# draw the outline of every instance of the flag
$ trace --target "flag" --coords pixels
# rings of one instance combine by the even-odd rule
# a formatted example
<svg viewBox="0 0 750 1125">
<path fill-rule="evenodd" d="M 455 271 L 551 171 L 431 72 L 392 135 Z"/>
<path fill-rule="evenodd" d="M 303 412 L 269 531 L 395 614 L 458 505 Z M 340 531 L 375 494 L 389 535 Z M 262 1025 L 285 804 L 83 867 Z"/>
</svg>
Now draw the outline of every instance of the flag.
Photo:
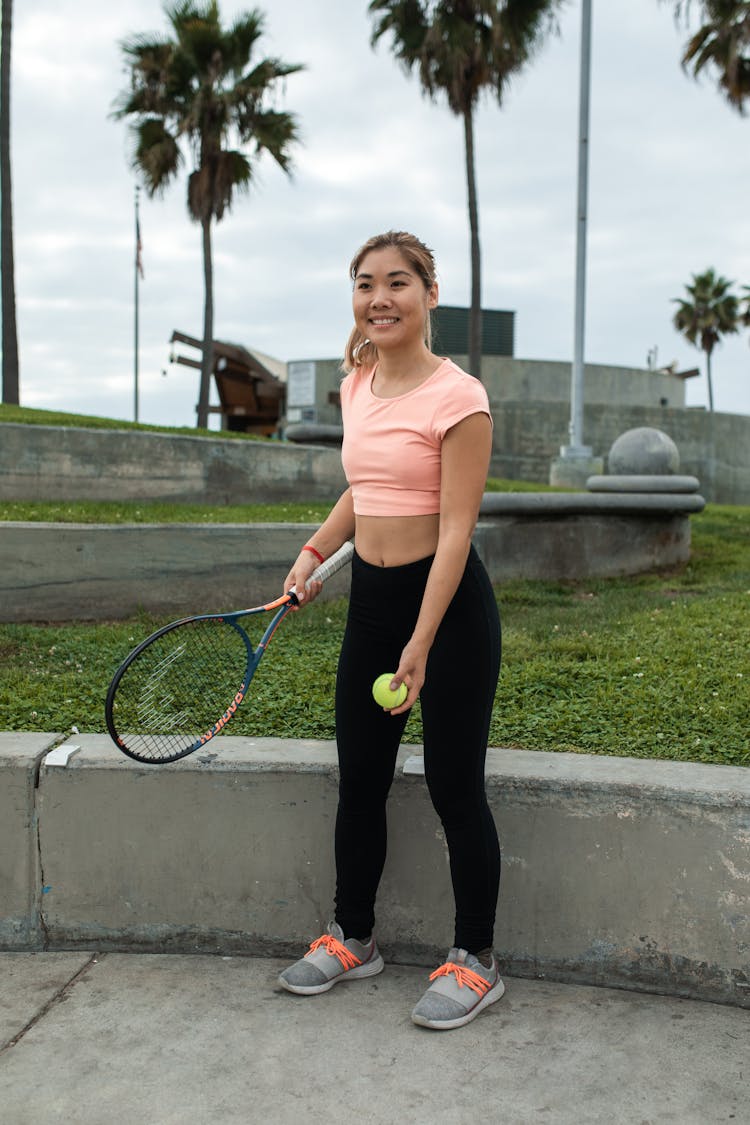
<svg viewBox="0 0 750 1125">
<path fill-rule="evenodd" d="M 136 216 L 136 267 L 141 278 L 143 278 L 144 274 L 142 258 L 142 245 L 139 216 Z"/>
</svg>

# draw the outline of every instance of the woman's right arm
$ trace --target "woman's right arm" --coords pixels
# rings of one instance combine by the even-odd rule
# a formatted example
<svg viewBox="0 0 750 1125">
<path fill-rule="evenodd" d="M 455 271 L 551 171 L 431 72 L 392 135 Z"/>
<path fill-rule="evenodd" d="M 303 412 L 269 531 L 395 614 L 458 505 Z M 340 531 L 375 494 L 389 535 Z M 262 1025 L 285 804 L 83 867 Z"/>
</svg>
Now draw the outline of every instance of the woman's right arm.
<svg viewBox="0 0 750 1125">
<path fill-rule="evenodd" d="M 307 541 L 307 545 L 312 547 L 326 560 L 347 541 L 353 538 L 355 529 L 355 520 L 352 495 L 350 487 L 342 495 L 322 525 Z M 285 580 L 283 588 L 286 593 L 293 585 L 297 593 L 298 601 L 306 603 L 312 601 L 320 591 L 322 583 L 315 583 L 305 592 L 305 583 L 320 563 L 314 552 L 302 549 Z"/>
</svg>

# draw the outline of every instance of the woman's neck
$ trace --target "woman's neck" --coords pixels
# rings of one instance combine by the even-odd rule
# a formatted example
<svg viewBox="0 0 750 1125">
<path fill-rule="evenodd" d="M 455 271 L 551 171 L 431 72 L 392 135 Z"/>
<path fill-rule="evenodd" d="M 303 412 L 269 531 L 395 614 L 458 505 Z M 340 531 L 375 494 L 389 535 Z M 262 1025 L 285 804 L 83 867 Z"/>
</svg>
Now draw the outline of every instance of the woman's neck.
<svg viewBox="0 0 750 1125">
<path fill-rule="evenodd" d="M 377 363 L 378 375 L 385 381 L 389 383 L 412 382 L 419 382 L 431 375 L 442 362 L 441 358 L 433 354 L 422 342 L 420 346 L 408 349 L 384 350 L 379 351 Z"/>
</svg>

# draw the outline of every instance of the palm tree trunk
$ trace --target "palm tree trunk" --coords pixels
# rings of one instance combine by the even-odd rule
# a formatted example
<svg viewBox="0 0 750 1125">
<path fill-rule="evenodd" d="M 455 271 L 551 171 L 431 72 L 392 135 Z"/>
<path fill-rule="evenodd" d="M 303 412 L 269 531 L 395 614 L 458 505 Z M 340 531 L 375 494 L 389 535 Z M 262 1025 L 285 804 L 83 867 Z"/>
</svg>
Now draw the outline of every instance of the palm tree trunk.
<svg viewBox="0 0 750 1125">
<path fill-rule="evenodd" d="M 2 402 L 19 405 L 19 371 L 14 270 L 13 229 L 11 188 L 10 137 L 10 95 L 12 0 L 2 0 L 2 24 L 0 44 L 0 223 L 1 227 L 0 244 L 0 266 L 1 272 L 0 287 L 2 303 Z"/>
<path fill-rule="evenodd" d="M 707 379 L 709 403 L 709 409 L 712 413 L 714 409 L 711 363 L 711 351 L 707 350 L 706 354 L 707 374 Z"/>
<path fill-rule="evenodd" d="M 197 414 L 197 425 L 201 428 L 207 428 L 210 384 L 213 364 L 213 275 L 211 233 L 211 217 L 202 219 L 204 278 L 204 321 L 200 387 Z"/>
<path fill-rule="evenodd" d="M 465 148 L 471 255 L 471 301 L 469 317 L 468 361 L 469 371 L 481 381 L 482 329 L 481 289 L 481 265 L 474 151 L 473 116 L 471 106 L 463 113 L 465 140 Z"/>
</svg>

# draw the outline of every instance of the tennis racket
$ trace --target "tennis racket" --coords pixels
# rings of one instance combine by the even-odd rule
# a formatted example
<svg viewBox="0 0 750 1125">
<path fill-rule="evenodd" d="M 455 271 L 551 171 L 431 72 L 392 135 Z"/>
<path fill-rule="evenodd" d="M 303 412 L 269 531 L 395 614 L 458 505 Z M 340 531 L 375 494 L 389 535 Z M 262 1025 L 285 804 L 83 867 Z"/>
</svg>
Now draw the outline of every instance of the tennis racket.
<svg viewBox="0 0 750 1125">
<path fill-rule="evenodd" d="M 179 760 L 210 742 L 227 725 L 245 697 L 252 678 L 278 626 L 299 603 L 293 589 L 268 604 L 231 613 L 203 615 L 181 619 L 164 626 L 138 645 L 118 668 L 109 687 L 105 704 L 107 729 L 119 749 L 140 763 L 165 764 Z M 348 542 L 315 570 L 306 584 L 327 579 L 350 562 L 354 546 Z M 245 618 L 266 613 L 274 614 L 256 648 L 240 622 Z"/>
</svg>

